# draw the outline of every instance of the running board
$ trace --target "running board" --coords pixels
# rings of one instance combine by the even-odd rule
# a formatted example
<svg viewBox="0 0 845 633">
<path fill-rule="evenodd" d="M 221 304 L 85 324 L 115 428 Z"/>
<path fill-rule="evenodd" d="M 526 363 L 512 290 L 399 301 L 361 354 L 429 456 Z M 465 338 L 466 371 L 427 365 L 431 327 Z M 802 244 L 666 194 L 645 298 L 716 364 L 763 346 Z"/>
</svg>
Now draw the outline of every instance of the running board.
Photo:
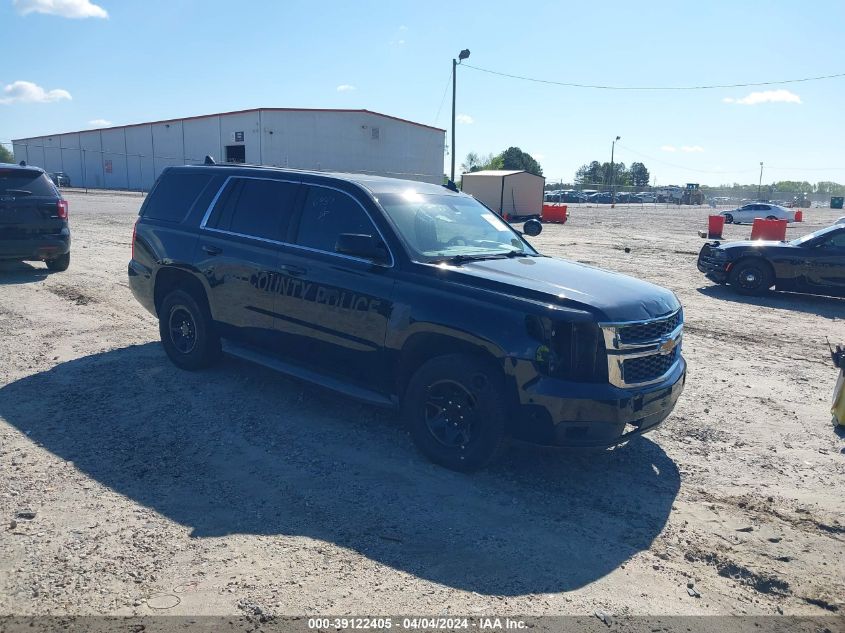
<svg viewBox="0 0 845 633">
<path fill-rule="evenodd" d="M 284 361 L 249 347 L 223 339 L 222 344 L 223 351 L 227 354 L 240 359 L 257 364 L 297 379 L 305 381 L 369 404 L 381 407 L 396 408 L 397 404 L 394 400 L 380 393 L 355 385 L 351 385 L 340 380 Z"/>
</svg>

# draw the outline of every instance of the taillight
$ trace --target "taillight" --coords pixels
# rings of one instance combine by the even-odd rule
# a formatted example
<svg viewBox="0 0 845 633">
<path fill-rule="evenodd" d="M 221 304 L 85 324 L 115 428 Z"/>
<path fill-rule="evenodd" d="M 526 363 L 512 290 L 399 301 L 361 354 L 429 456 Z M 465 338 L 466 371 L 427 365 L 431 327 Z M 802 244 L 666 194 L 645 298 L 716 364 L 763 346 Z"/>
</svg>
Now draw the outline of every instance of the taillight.
<svg viewBox="0 0 845 633">
<path fill-rule="evenodd" d="M 68 202 L 64 199 L 57 201 L 57 217 L 60 219 L 68 219 Z"/>
<path fill-rule="evenodd" d="M 135 243 L 137 227 L 138 219 L 136 221 L 133 225 L 133 230 L 131 244 L 131 257 L 134 261 L 135 257 Z"/>
</svg>

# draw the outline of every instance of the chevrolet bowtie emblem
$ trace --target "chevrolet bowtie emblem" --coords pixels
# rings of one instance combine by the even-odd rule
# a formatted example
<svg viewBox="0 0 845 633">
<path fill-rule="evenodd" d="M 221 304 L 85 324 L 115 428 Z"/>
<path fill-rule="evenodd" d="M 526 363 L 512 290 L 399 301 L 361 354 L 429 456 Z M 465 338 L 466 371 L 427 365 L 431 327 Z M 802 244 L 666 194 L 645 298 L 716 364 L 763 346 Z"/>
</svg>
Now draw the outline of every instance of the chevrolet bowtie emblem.
<svg viewBox="0 0 845 633">
<path fill-rule="evenodd" d="M 671 353 L 675 348 L 677 344 L 677 339 L 668 339 L 662 343 L 659 347 L 659 353 L 662 355 L 667 355 Z"/>
</svg>

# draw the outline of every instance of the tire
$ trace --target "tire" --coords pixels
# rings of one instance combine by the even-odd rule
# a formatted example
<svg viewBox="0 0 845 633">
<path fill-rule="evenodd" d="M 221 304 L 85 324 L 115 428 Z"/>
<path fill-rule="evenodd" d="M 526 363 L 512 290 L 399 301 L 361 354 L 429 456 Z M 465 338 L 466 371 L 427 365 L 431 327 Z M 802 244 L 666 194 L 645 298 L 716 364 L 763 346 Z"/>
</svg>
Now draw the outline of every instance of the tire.
<svg viewBox="0 0 845 633">
<path fill-rule="evenodd" d="M 732 224 L 734 223 L 734 219 L 732 214 L 728 213 L 726 213 L 725 215 L 724 213 L 725 223 L 728 224 Z"/>
<path fill-rule="evenodd" d="M 774 220 L 779 219 L 775 216 L 771 215 L 766 217 L 767 220 Z"/>
<path fill-rule="evenodd" d="M 174 290 L 165 297 L 159 310 L 159 327 L 162 344 L 170 360 L 179 367 L 186 370 L 197 370 L 210 366 L 220 357 L 221 351 L 220 340 L 214 329 L 214 325 L 205 302 L 199 302 L 192 294 L 182 290 Z"/>
<path fill-rule="evenodd" d="M 68 269 L 70 261 L 70 252 L 60 256 L 53 259 L 47 260 L 45 262 L 49 270 L 56 272 L 60 272 L 65 271 Z"/>
<path fill-rule="evenodd" d="M 456 471 L 471 472 L 487 466 L 504 449 L 507 406 L 504 399 L 504 381 L 500 370 L 482 359 L 462 354 L 454 354 L 437 357 L 423 364 L 411 378 L 402 401 L 402 417 L 418 449 L 432 462 Z"/>
<path fill-rule="evenodd" d="M 765 261 L 752 258 L 741 260 L 732 268 L 729 279 L 731 285 L 736 292 L 745 295 L 758 295 L 767 291 L 774 284 L 774 276 L 770 265 Z"/>
</svg>

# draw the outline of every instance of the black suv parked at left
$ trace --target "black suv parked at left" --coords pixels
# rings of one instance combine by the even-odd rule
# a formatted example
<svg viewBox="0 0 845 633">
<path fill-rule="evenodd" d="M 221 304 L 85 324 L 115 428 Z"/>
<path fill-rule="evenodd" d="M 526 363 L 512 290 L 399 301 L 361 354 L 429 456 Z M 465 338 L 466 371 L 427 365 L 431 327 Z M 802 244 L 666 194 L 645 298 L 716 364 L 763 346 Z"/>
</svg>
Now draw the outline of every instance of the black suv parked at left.
<svg viewBox="0 0 845 633">
<path fill-rule="evenodd" d="M 68 222 L 68 204 L 43 169 L 31 166 L 0 163 L 0 260 L 45 261 L 50 270 L 63 271 L 68 268 L 70 260 L 70 232 Z"/>
</svg>

